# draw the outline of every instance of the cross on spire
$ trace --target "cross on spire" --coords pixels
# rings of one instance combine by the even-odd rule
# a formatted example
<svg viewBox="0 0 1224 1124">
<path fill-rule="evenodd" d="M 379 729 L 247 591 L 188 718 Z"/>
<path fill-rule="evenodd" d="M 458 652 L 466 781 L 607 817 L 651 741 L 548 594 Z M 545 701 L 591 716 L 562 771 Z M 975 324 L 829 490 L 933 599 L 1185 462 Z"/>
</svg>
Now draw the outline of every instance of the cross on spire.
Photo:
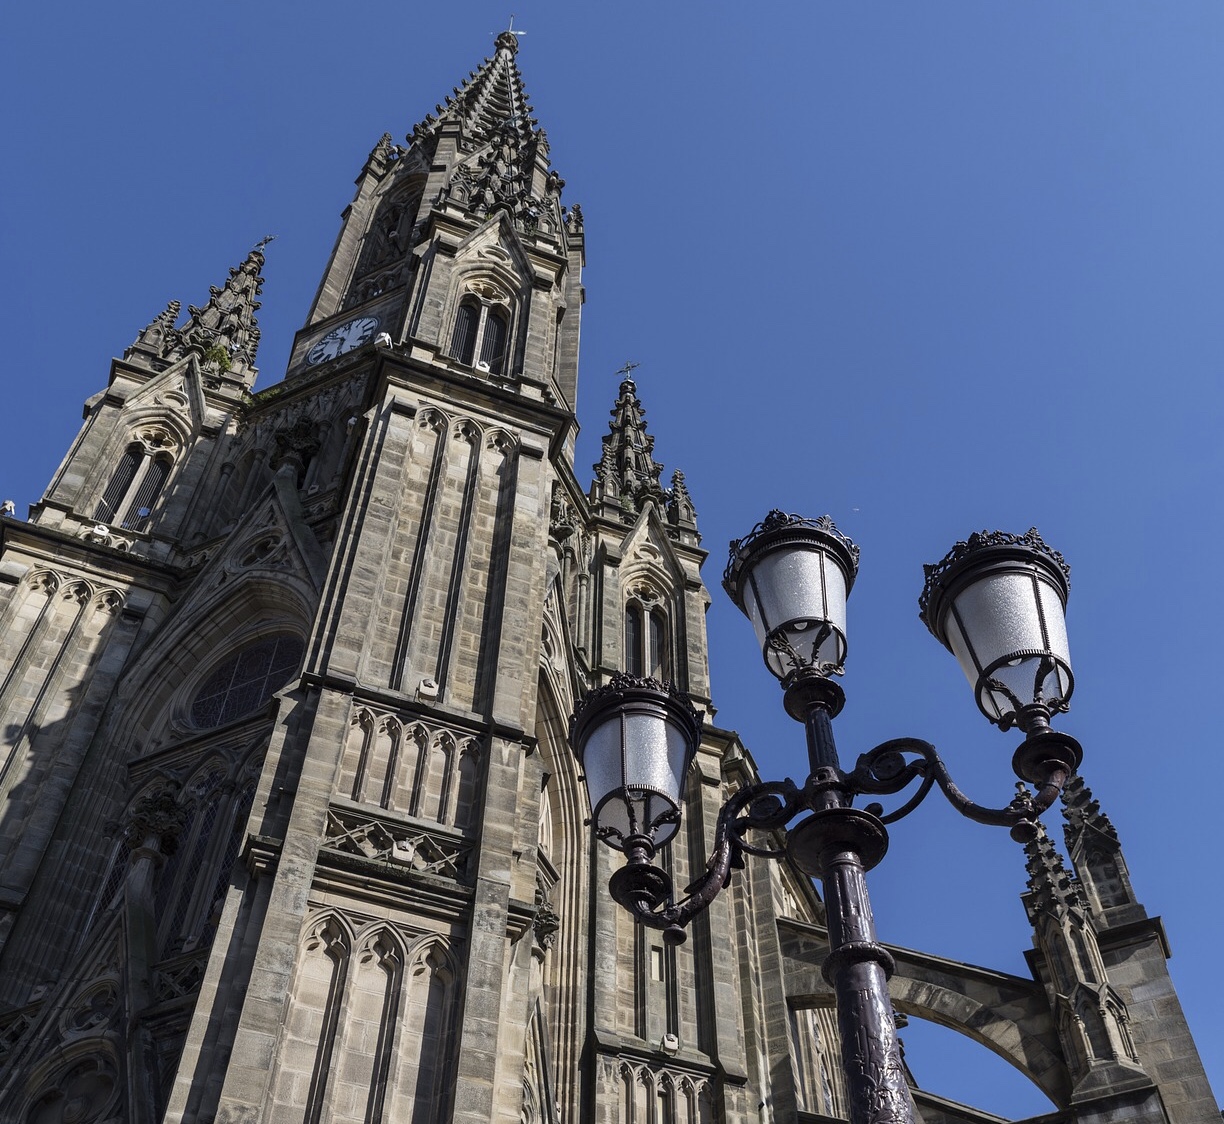
<svg viewBox="0 0 1224 1124">
<path fill-rule="evenodd" d="M 499 48 L 505 47 L 510 50 L 513 55 L 517 50 L 519 38 L 527 32 L 513 28 L 514 13 L 511 13 L 509 22 L 509 26 L 505 31 L 489 33 L 495 36 L 495 45 Z"/>
<path fill-rule="evenodd" d="M 638 362 L 628 361 L 622 367 L 615 372 L 619 375 L 623 375 L 625 379 L 632 379 L 632 372 L 642 365 Z"/>
</svg>

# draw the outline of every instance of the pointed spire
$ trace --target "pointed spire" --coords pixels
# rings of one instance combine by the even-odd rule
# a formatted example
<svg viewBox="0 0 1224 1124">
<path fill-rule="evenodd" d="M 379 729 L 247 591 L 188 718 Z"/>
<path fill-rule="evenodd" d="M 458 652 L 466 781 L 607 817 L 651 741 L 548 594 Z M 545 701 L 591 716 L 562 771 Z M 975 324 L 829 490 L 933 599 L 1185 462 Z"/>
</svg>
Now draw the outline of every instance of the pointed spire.
<svg viewBox="0 0 1224 1124">
<path fill-rule="evenodd" d="M 1025 906 L 1031 922 L 1035 923 L 1038 915 L 1044 912 L 1061 914 L 1074 909 L 1086 910 L 1087 904 L 1081 888 L 1067 869 L 1061 856 L 1055 848 L 1042 822 L 1038 820 L 1036 835 L 1024 844 L 1028 877 L 1028 892 L 1025 896 Z"/>
<path fill-rule="evenodd" d="M 636 394 L 636 386 L 629 373 L 636 364 L 628 364 L 621 370 L 626 376 L 621 383 L 619 395 L 613 408 L 609 433 L 603 437 L 603 447 L 600 462 L 594 466 L 596 476 L 591 499 L 602 499 L 604 503 L 627 513 L 639 513 L 649 501 L 663 505 L 665 494 L 660 482 L 662 467 L 653 457 L 654 439 L 646 431 L 645 412 Z"/>
<path fill-rule="evenodd" d="M 696 531 L 696 511 L 686 484 L 684 473 L 678 469 L 673 472 L 670 488 L 667 494 L 666 508 L 669 524 L 686 530 Z"/>
<path fill-rule="evenodd" d="M 464 141 L 473 147 L 512 133 L 519 144 L 526 146 L 537 144 L 543 134 L 530 116 L 532 112 L 515 59 L 518 47 L 517 33 L 504 31 L 496 40 L 494 53 L 440 104 L 434 107 L 437 116 L 429 115 L 415 127 L 407 139 L 413 143 L 420 143 L 437 132 L 443 124 L 456 124 L 461 128 Z"/>
<path fill-rule="evenodd" d="M 170 300 L 163 311 L 156 316 L 138 335 L 136 339 L 124 354 L 127 359 L 134 352 L 142 352 L 157 358 L 164 358 L 181 343 L 180 334 L 175 327 L 182 307 L 178 300 Z"/>
<path fill-rule="evenodd" d="M 267 236 L 255 246 L 240 265 L 231 269 L 222 288 L 210 287 L 210 299 L 204 307 L 189 306 L 189 319 L 180 332 L 185 344 L 198 352 L 222 374 L 230 378 L 242 378 L 252 371 L 260 337 L 255 313 L 262 305 L 258 299 L 264 280 L 260 273 L 265 261 L 263 249 L 275 236 Z"/>
<path fill-rule="evenodd" d="M 1082 778 L 1077 774 L 1069 780 L 1062 793 L 1065 843 L 1080 884 L 1085 888 L 1100 927 L 1122 924 L 1147 915 L 1136 898 L 1116 829 Z"/>
<path fill-rule="evenodd" d="M 497 36 L 495 52 L 409 133 L 410 155 L 415 154 L 414 166 L 445 165 L 449 168 L 440 201 L 482 220 L 497 209 L 507 212 L 520 231 L 559 242 L 569 235 L 561 209 L 560 194 L 565 181 L 550 171 L 548 138 L 534 117 L 515 58 L 520 33 L 510 29 Z"/>
<path fill-rule="evenodd" d="M 1117 831 L 1082 778 L 1077 774 L 1070 778 L 1062 792 L 1065 819 L 1064 834 L 1069 851 L 1074 851 L 1077 842 L 1088 831 L 1095 831 L 1116 843 L 1118 839 Z"/>
</svg>

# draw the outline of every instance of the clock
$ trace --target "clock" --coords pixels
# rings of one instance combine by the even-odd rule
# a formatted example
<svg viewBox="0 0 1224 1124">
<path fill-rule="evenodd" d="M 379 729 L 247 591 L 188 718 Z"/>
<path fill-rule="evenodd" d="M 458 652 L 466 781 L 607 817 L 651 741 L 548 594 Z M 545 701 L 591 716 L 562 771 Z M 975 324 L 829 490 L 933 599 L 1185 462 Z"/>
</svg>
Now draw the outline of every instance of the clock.
<svg viewBox="0 0 1224 1124">
<path fill-rule="evenodd" d="M 351 320 L 332 329 L 310 348 L 306 355 L 306 364 L 315 365 L 335 358 L 362 345 L 372 339 L 379 325 L 379 319 L 367 316 Z"/>
</svg>

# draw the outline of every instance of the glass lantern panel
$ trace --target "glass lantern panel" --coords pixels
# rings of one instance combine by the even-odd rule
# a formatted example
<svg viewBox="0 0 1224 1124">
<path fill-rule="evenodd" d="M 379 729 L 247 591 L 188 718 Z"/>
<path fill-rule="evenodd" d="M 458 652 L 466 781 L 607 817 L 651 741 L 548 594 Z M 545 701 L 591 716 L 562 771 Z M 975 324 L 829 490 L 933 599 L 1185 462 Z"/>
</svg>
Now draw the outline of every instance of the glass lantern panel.
<svg viewBox="0 0 1224 1124">
<path fill-rule="evenodd" d="M 675 738 L 675 733 L 658 713 L 631 713 L 625 714 L 626 736 L 626 785 L 632 788 L 649 789 L 666 796 L 673 806 L 678 806 L 682 780 L 683 752 L 682 739 Z M 676 740 L 680 741 L 679 760 L 673 760 Z"/>
<path fill-rule="evenodd" d="M 946 625 L 949 644 L 969 682 L 978 693 L 979 703 L 990 718 L 999 719 L 1038 698 L 1037 674 L 1045 654 L 1053 655 L 1069 666 L 1069 654 L 1062 599 L 1058 590 L 1037 572 L 1012 570 L 992 572 L 959 593 Z M 1043 701 L 1065 700 L 1070 688 L 1069 674 L 1058 665 L 1045 676 L 1039 690 Z M 982 670 L 1004 660 L 990 675 L 1000 686 L 993 688 L 979 681 Z"/>
<path fill-rule="evenodd" d="M 785 638 L 803 662 L 842 664 L 844 657 L 844 640 L 846 609 L 846 580 L 840 566 L 821 551 L 812 549 L 781 549 L 766 555 L 753 567 L 752 576 L 761 601 L 758 607 L 749 597 L 749 615 L 768 664 L 775 675 L 783 676 L 792 669 L 794 661 L 766 647 L 769 633 L 785 625 Z M 825 622 L 833 626 L 834 632 L 826 635 Z"/>
<path fill-rule="evenodd" d="M 1064 606 L 1059 591 L 1047 581 L 1041 580 L 1038 585 L 1047 633 L 1047 650 L 1070 665 L 1069 643 L 1066 627 Z"/>
<path fill-rule="evenodd" d="M 954 608 L 979 663 L 983 667 L 1008 654 L 1023 651 L 1045 651 L 1046 641 L 1036 599 L 1035 584 L 1032 574 L 1012 571 L 1002 571 L 987 574 L 980 580 L 966 587 L 955 597 Z"/>
<path fill-rule="evenodd" d="M 609 797 L 605 803 L 599 809 L 596 822 L 600 831 L 609 829 L 617 833 L 622 839 L 631 834 L 629 811 L 625 792 L 623 789 Z M 612 845 L 619 846 L 619 840 L 611 841 Z"/>
<path fill-rule="evenodd" d="M 621 723 L 619 715 L 612 713 L 588 735 L 583 752 L 582 764 L 592 808 L 597 807 L 599 803 L 609 792 L 622 787 L 624 783 L 621 744 Z"/>
</svg>

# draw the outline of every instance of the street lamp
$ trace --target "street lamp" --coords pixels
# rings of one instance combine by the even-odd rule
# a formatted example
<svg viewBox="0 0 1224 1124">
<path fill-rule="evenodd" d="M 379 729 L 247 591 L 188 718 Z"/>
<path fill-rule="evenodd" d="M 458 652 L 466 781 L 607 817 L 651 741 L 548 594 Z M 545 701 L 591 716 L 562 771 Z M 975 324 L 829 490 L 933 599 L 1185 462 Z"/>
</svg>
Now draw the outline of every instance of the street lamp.
<svg viewBox="0 0 1224 1124">
<path fill-rule="evenodd" d="M 1035 837 L 1037 817 L 1052 804 L 1083 755 L 1076 740 L 1049 727 L 1052 714 L 1066 710 L 1073 688 L 1064 613 L 1069 586 L 1067 565 L 1032 529 L 1022 536 L 990 531 L 972 535 L 927 570 L 919 615 L 930 630 L 958 659 L 984 715 L 1003 730 L 1016 726 L 1026 737 L 1013 756 L 1013 770 L 1025 784 L 1007 807 L 983 808 L 961 794 L 932 745 L 913 738 L 892 739 L 861 755 L 852 771 L 841 769 L 831 726 L 846 700 L 836 681 L 846 658 L 846 601 L 857 572 L 858 548 L 826 516 L 813 520 L 773 510 L 747 537 L 732 542 L 723 585 L 754 627 L 766 666 L 782 682 L 785 710 L 806 728 L 809 773 L 802 788 L 789 779 L 750 785 L 734 793 L 718 814 L 712 856 L 684 899 L 675 902 L 670 877 L 651 862 L 678 829 L 685 776 L 700 738 L 700 721 L 685 695 L 652 679 L 618 675 L 582 700 L 571 719 L 571 744 L 583 763 L 597 836 L 627 856 L 609 882 L 610 894 L 641 923 L 659 929 L 671 944 L 685 941 L 685 928 L 722 890 L 745 854 L 788 859 L 804 873 L 822 879 L 831 950 L 822 969 L 834 990 L 853 1124 L 910 1124 L 912 1119 L 887 986 L 894 960 L 877 939 L 864 876 L 888 850 L 887 825 L 910 813 L 936 784 L 959 812 L 975 821 L 1007 827 L 1019 842 Z M 917 779 L 917 790 L 901 807 L 886 815 L 880 803 L 853 808 L 855 796 L 897 793 Z M 748 832 L 771 832 L 772 844 L 748 840 Z"/>
</svg>

